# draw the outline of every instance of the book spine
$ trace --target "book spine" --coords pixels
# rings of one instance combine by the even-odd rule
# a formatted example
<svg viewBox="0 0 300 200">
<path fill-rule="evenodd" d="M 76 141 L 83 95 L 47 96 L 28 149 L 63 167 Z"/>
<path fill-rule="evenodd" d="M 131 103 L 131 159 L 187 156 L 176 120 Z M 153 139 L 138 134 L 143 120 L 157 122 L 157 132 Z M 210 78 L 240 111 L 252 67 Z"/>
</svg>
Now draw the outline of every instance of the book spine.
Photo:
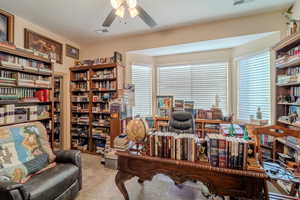
<svg viewBox="0 0 300 200">
<path fill-rule="evenodd" d="M 159 144 L 159 136 L 157 135 L 155 135 L 155 157 L 158 157 L 159 156 L 158 152 Z"/>
<path fill-rule="evenodd" d="M 239 144 L 238 149 L 239 147 L 238 154 L 238 169 L 243 169 L 243 156 L 244 152 L 243 154 L 244 149 L 244 145 L 241 141 L 240 143 L 239 141 L 238 146 Z"/>
<path fill-rule="evenodd" d="M 246 141 L 244 144 L 243 160 L 243 170 L 247 170 L 247 165 L 248 151 L 248 144 Z"/>
<path fill-rule="evenodd" d="M 213 167 L 217 167 L 219 166 L 218 159 L 219 161 L 218 156 L 218 141 L 214 136 L 212 139 L 211 137 L 210 146 L 210 154 L 211 164 Z"/>
<path fill-rule="evenodd" d="M 224 139 L 219 139 L 219 167 L 224 168 L 228 167 L 227 166 L 226 161 L 227 148 L 226 150 L 226 140 Z"/>
</svg>

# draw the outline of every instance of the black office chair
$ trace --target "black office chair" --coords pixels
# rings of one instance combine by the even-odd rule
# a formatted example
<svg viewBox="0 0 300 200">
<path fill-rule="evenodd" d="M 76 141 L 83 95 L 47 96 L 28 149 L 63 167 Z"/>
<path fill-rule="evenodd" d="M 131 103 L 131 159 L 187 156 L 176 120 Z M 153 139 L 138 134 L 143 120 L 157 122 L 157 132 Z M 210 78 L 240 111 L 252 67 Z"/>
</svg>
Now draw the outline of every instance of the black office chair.
<svg viewBox="0 0 300 200">
<path fill-rule="evenodd" d="M 189 112 L 180 111 L 176 111 L 176 112 L 171 113 L 169 124 L 169 131 L 175 132 L 179 134 L 182 133 L 187 133 L 194 134 L 194 120 L 193 115 Z"/>
</svg>

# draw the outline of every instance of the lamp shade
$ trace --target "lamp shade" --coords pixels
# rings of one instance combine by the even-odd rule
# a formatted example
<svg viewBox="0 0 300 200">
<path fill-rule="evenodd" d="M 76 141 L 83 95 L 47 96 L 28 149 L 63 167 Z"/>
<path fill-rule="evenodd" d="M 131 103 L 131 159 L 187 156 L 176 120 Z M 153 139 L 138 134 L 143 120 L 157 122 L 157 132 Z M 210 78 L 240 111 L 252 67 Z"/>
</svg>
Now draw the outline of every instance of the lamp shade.
<svg viewBox="0 0 300 200">
<path fill-rule="evenodd" d="M 129 8 L 129 12 L 131 17 L 133 18 L 139 15 L 139 13 L 137 9 L 135 8 Z"/>
<path fill-rule="evenodd" d="M 114 9 L 118 9 L 121 5 L 123 0 L 111 0 L 111 4 Z"/>
<path fill-rule="evenodd" d="M 129 8 L 135 8 L 137 5 L 137 0 L 127 0 L 127 4 Z"/>
<path fill-rule="evenodd" d="M 125 14 L 125 8 L 126 7 L 122 6 L 118 8 L 115 13 L 116 15 L 122 18 L 124 18 Z"/>
</svg>

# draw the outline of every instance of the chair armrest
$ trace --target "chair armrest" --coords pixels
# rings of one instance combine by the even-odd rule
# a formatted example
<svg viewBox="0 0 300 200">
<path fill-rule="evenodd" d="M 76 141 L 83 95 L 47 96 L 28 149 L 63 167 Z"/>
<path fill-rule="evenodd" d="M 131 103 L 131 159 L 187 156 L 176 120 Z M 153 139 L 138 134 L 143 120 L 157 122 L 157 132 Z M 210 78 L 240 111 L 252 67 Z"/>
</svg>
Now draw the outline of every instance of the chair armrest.
<svg viewBox="0 0 300 200">
<path fill-rule="evenodd" d="M 9 181 L 0 181 L 0 191 L 8 191 L 21 188 L 22 187 L 24 186 L 22 184 Z"/>
<path fill-rule="evenodd" d="M 80 187 L 81 190 L 82 186 L 82 173 L 81 156 L 81 152 L 77 150 L 60 150 L 62 151 L 57 151 L 53 153 L 56 155 L 56 160 L 54 160 L 58 163 L 70 163 L 77 166 L 79 169 L 79 175 L 78 179 Z"/>
<path fill-rule="evenodd" d="M 81 167 L 81 155 L 80 151 L 72 150 L 61 150 L 61 151 L 54 152 L 55 156 L 56 154 L 56 162 L 61 163 L 70 163 L 75 165 L 79 167 Z"/>
<path fill-rule="evenodd" d="M 19 200 L 27 200 L 29 196 L 29 195 L 24 189 L 22 184 L 9 181 L 0 181 L 0 199 L 4 199 Z"/>
</svg>

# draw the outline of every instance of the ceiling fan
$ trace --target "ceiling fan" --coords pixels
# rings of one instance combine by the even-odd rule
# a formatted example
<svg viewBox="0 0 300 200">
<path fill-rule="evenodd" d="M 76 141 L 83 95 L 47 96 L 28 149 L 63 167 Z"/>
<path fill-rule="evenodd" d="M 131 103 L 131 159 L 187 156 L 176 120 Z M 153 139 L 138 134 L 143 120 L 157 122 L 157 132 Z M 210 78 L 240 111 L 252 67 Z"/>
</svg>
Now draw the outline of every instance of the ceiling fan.
<svg viewBox="0 0 300 200">
<path fill-rule="evenodd" d="M 157 24 L 154 20 L 141 6 L 137 5 L 137 0 L 111 0 L 111 4 L 113 8 L 109 15 L 106 18 L 102 26 L 105 27 L 110 27 L 113 22 L 117 16 L 123 18 L 124 18 L 126 13 L 130 13 L 128 14 L 133 18 L 137 16 L 139 16 L 148 26 L 152 28 L 156 26 Z"/>
</svg>

